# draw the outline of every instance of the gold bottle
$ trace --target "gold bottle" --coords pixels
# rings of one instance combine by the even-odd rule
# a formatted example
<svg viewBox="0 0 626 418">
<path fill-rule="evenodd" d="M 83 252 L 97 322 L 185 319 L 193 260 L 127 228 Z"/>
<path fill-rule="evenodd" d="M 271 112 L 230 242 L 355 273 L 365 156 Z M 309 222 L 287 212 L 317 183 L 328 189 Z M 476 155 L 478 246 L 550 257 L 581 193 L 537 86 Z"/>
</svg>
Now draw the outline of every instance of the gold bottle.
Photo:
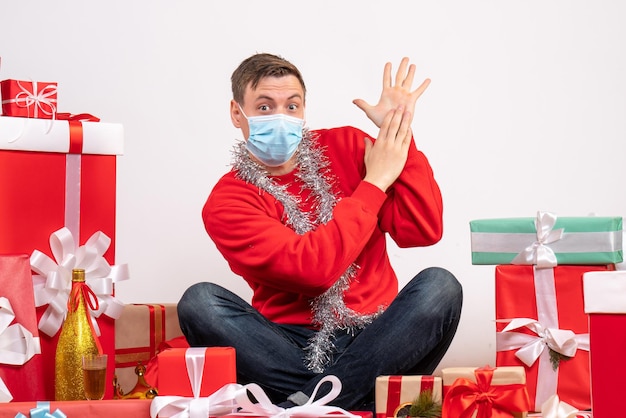
<svg viewBox="0 0 626 418">
<path fill-rule="evenodd" d="M 68 300 L 68 308 L 66 317 L 61 329 L 56 350 L 55 367 L 55 400 L 81 400 L 85 399 L 82 369 L 82 356 L 88 354 L 102 353 L 101 346 L 91 323 L 90 315 L 87 309 L 87 303 L 95 302 L 96 306 L 92 308 L 97 310 L 97 298 L 85 282 L 85 270 L 75 268 L 72 272 L 72 286 Z"/>
</svg>

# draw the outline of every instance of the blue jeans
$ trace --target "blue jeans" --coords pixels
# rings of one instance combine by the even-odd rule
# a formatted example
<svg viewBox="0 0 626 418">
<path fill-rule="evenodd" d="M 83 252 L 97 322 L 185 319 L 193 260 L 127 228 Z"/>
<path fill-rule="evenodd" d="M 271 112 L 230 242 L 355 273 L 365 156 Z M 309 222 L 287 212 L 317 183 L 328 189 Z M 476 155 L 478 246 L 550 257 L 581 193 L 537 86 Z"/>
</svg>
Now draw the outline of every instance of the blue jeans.
<svg viewBox="0 0 626 418">
<path fill-rule="evenodd" d="M 284 401 L 297 398 L 300 392 L 309 397 L 319 380 L 330 373 L 342 381 L 342 392 L 331 404 L 347 410 L 373 410 L 375 379 L 381 375 L 425 375 L 432 374 L 447 350 L 457 329 L 462 305 L 462 288 L 454 276 L 444 269 L 434 267 L 423 270 L 404 286 L 385 312 L 365 328 L 353 334 L 339 331 L 334 341 L 336 348 L 331 361 L 322 375 L 311 371 L 304 366 L 304 349 L 315 330 L 300 326 L 277 324 L 269 321 L 240 297 L 214 283 L 199 283 L 192 286 L 184 293 L 178 305 L 178 313 L 181 328 L 191 346 L 230 346 L 235 348 L 238 383 L 245 384 L 254 382 L 261 386 L 275 405 L 290 405 Z M 321 394 L 328 392 L 322 388 Z"/>
</svg>

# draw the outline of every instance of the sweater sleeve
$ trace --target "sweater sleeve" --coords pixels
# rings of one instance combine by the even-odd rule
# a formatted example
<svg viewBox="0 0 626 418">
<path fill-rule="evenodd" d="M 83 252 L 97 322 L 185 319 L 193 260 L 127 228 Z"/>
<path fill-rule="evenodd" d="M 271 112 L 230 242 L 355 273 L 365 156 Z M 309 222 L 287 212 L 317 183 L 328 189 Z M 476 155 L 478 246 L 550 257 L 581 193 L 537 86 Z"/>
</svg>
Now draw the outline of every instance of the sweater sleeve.
<svg viewBox="0 0 626 418">
<path fill-rule="evenodd" d="M 378 222 L 378 213 L 387 195 L 371 184 L 362 182 L 351 195 L 340 200 L 335 207 L 332 220 L 312 231 L 299 235 L 281 222 L 282 207 L 271 195 L 236 178 L 233 173 L 229 173 L 218 182 L 204 206 L 202 214 L 206 230 L 234 272 L 245 278 L 253 286 L 270 286 L 284 291 L 303 294 L 312 297 L 318 296 L 330 287 L 356 259 L 367 243 Z"/>
<path fill-rule="evenodd" d="M 441 193 L 428 160 L 422 152 L 418 151 L 413 141 L 409 151 L 407 162 L 401 174 L 387 192 L 388 196 L 381 210 L 380 217 L 380 224 L 382 229 L 389 233 L 398 246 L 405 247 L 428 246 L 436 243 L 441 239 L 443 232 L 443 206 Z"/>
<path fill-rule="evenodd" d="M 412 139 L 408 154 L 407 161 L 401 174 L 387 191 L 387 197 L 379 213 L 379 228 L 384 232 L 389 233 L 390 237 L 401 247 L 412 247 L 432 245 L 440 240 L 443 232 L 442 219 L 442 199 L 439 187 L 435 179 L 430 165 L 425 155 L 417 149 Z M 363 141 L 366 137 L 375 138 L 360 130 L 352 127 L 344 127 L 331 130 L 341 132 L 321 136 L 323 140 L 326 136 L 333 138 L 344 138 L 328 149 L 334 150 L 334 171 L 339 173 L 342 180 L 351 182 L 343 185 L 346 192 L 355 188 L 365 176 L 366 172 L 364 161 L 365 146 Z"/>
</svg>

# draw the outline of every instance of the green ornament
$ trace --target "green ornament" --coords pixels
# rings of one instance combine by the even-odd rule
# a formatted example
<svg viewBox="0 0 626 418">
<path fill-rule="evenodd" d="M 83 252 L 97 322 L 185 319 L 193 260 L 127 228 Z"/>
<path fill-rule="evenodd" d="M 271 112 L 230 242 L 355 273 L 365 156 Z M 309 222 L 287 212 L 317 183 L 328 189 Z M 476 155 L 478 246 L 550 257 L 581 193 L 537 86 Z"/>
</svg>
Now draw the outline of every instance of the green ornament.
<svg viewBox="0 0 626 418">
<path fill-rule="evenodd" d="M 551 349 L 549 349 L 550 362 L 552 366 L 553 370 L 557 370 L 559 366 L 561 361 L 566 361 L 572 359 L 572 357 L 569 357 Z"/>
<path fill-rule="evenodd" d="M 441 418 L 441 412 L 442 408 L 441 403 L 434 401 L 431 390 L 420 391 L 418 396 L 414 399 L 412 403 L 407 405 L 399 410 L 396 415 L 398 417 L 404 416 L 414 418 Z"/>
</svg>

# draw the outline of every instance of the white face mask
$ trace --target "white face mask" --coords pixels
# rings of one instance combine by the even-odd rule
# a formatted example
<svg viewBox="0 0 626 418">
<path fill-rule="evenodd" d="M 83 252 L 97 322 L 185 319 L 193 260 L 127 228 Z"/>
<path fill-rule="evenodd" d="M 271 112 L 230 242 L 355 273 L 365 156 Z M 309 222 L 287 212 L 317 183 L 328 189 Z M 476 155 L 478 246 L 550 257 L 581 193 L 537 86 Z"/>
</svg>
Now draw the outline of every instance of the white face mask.
<svg viewBox="0 0 626 418">
<path fill-rule="evenodd" d="M 305 120 L 283 114 L 278 114 L 255 116 L 247 117 L 240 106 L 241 112 L 248 121 L 249 129 L 249 136 L 246 143 L 246 149 L 257 158 L 266 166 L 274 167 L 279 166 L 285 163 L 293 156 L 299 145 L 302 139 L 302 132 Z"/>
</svg>

